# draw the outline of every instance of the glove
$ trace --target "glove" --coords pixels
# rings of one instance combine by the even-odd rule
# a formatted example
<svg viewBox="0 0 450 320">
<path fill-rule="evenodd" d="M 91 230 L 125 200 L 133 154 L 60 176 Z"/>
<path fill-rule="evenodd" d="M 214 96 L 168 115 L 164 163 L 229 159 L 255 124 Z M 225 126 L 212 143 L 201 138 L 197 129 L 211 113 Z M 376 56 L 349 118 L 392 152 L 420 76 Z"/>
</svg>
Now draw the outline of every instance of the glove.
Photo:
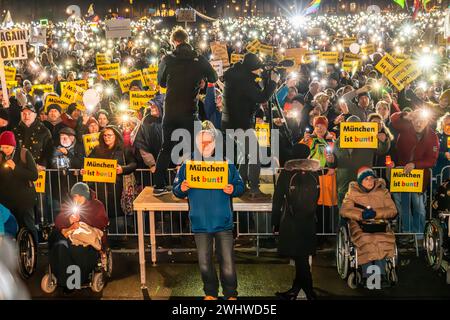
<svg viewBox="0 0 450 320">
<path fill-rule="evenodd" d="M 371 219 L 375 218 L 376 214 L 376 210 L 375 212 L 372 208 L 367 208 L 363 210 L 362 214 L 362 218 L 365 220 Z"/>
<path fill-rule="evenodd" d="M 276 83 L 278 83 L 280 79 L 280 75 L 277 73 L 273 71 L 271 73 L 271 80 L 275 82 Z"/>
</svg>

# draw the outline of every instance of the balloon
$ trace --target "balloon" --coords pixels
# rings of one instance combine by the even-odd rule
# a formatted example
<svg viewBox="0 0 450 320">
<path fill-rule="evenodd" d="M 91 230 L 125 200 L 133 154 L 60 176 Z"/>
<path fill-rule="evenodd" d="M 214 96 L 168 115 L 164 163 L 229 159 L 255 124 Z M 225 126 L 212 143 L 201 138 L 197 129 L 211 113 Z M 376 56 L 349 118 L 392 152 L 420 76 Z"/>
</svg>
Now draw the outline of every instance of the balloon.
<svg viewBox="0 0 450 320">
<path fill-rule="evenodd" d="M 360 45 L 356 43 L 352 43 L 349 47 L 350 52 L 354 54 L 358 54 L 360 50 Z"/>
<path fill-rule="evenodd" d="M 88 110 L 93 110 L 100 101 L 100 97 L 97 91 L 93 89 L 89 89 L 87 90 L 86 90 L 83 96 L 83 102 L 85 106 Z"/>
</svg>

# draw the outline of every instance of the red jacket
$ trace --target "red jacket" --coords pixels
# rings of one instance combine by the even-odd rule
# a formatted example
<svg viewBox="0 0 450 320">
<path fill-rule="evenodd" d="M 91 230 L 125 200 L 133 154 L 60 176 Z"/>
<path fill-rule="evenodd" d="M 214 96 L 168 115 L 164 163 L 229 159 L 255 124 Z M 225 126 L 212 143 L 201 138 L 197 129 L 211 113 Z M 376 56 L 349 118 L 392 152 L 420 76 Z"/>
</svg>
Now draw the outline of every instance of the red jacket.
<svg viewBox="0 0 450 320">
<path fill-rule="evenodd" d="M 70 117 L 65 113 L 64 112 L 61 116 L 62 123 L 66 126 L 71 128 L 75 130 L 77 126 L 77 120 L 74 119 Z"/>
<path fill-rule="evenodd" d="M 426 190 L 430 177 L 430 170 L 427 170 L 435 166 L 439 153 L 439 143 L 437 135 L 430 127 L 426 127 L 423 137 L 419 141 L 418 139 L 412 123 L 402 117 L 406 114 L 402 112 L 396 112 L 391 117 L 391 123 L 393 128 L 398 132 L 398 136 L 396 144 L 397 154 L 396 165 L 403 166 L 410 162 L 414 163 L 416 169 L 424 169 L 424 190 Z"/>
</svg>

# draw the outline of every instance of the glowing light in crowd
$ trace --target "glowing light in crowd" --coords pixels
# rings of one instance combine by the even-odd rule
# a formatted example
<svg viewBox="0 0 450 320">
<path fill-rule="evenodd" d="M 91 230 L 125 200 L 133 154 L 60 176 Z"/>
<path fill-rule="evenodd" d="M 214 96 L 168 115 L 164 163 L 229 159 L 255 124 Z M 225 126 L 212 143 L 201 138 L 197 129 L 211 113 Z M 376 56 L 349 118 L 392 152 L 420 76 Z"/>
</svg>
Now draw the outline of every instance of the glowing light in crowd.
<svg viewBox="0 0 450 320">
<path fill-rule="evenodd" d="M 427 69 L 431 68 L 434 65 L 435 61 L 433 56 L 429 54 L 425 54 L 421 56 L 420 56 L 418 60 L 418 64 L 419 68 L 423 69 Z"/>
<path fill-rule="evenodd" d="M 431 112 L 428 109 L 424 108 L 420 111 L 420 115 L 423 119 L 427 119 L 431 116 Z"/>
</svg>

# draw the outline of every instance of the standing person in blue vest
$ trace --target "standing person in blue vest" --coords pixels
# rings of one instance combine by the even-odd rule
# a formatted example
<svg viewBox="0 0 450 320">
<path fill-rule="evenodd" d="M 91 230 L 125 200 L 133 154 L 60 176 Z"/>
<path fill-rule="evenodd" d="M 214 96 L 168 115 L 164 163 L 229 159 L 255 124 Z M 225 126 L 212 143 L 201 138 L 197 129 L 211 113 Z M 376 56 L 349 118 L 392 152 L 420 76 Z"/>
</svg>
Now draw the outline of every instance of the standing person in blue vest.
<svg viewBox="0 0 450 320">
<path fill-rule="evenodd" d="M 197 248 L 199 265 L 205 292 L 205 300 L 218 300 L 219 283 L 213 260 L 214 244 L 220 267 L 220 277 L 224 298 L 228 300 L 235 300 L 238 294 L 237 289 L 237 277 L 234 259 L 232 198 L 241 196 L 244 191 L 244 184 L 234 164 L 228 164 L 228 184 L 222 189 L 199 189 L 190 187 L 186 177 L 186 163 L 183 163 L 175 178 L 173 192 L 178 198 L 188 198 L 189 204 L 189 214 Z M 215 144 L 217 132 L 211 122 L 206 121 L 202 125 L 203 129 L 195 137 L 196 146 L 201 155 L 202 161 L 215 161 Z"/>
</svg>

